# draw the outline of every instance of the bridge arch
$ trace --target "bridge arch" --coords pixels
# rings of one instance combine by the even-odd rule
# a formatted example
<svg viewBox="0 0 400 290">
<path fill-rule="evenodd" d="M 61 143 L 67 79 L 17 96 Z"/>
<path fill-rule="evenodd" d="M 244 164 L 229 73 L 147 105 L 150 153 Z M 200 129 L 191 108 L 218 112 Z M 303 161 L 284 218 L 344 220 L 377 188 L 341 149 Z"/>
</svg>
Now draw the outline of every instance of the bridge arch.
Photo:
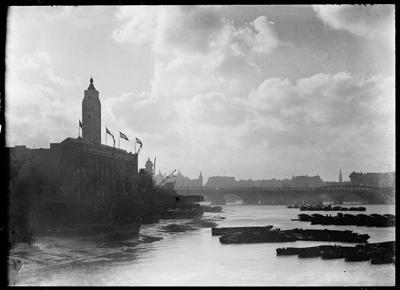
<svg viewBox="0 0 400 290">
<path fill-rule="evenodd" d="M 228 203 L 232 203 L 243 204 L 245 203 L 244 200 L 240 194 L 229 193 L 213 191 L 214 192 L 206 192 L 200 193 L 198 194 L 204 196 L 204 201 L 209 202 L 211 202 L 211 205 L 224 205 Z"/>
<path fill-rule="evenodd" d="M 308 204 L 317 204 L 322 203 L 323 200 L 322 199 L 320 196 L 321 195 L 306 194 L 302 196 L 303 203 Z"/>
<path fill-rule="evenodd" d="M 321 202 L 326 203 L 333 203 L 337 202 L 335 198 L 331 195 L 327 193 L 322 193 L 324 194 L 319 195 L 319 200 L 320 198 Z"/>
<path fill-rule="evenodd" d="M 358 194 L 353 193 L 349 193 L 349 194 L 343 197 L 342 202 L 343 203 L 368 203 Z"/>
<path fill-rule="evenodd" d="M 224 195 L 225 203 L 242 203 L 243 205 L 243 199 L 240 195 L 233 193 L 229 193 Z"/>
<path fill-rule="evenodd" d="M 238 201 L 238 203 L 247 204 L 259 204 L 259 192 L 250 192 L 250 193 L 246 190 L 240 191 L 242 190 L 228 190 L 210 189 L 200 191 L 193 191 L 193 193 L 204 196 L 205 201 L 210 201 L 212 205 L 223 205 L 230 201 Z M 187 194 L 186 192 L 180 192 L 180 194 Z"/>
</svg>

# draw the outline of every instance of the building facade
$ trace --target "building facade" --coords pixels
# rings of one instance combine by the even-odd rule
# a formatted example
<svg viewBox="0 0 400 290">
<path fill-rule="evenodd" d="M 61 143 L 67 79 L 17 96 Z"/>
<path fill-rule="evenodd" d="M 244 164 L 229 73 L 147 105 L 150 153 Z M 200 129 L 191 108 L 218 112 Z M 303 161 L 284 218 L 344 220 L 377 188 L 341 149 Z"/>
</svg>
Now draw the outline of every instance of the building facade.
<svg viewBox="0 0 400 290">
<path fill-rule="evenodd" d="M 246 180 L 236 180 L 235 177 L 221 176 L 216 176 L 210 177 L 204 186 L 207 187 L 217 188 L 230 187 L 250 187 L 261 188 L 284 187 L 317 187 L 327 185 L 318 175 L 312 176 L 305 175 L 303 176 L 294 176 L 290 179 L 272 179 L 254 180 L 250 179 Z"/>
<path fill-rule="evenodd" d="M 352 184 L 364 185 L 368 186 L 381 187 L 390 187 L 394 188 L 395 184 L 395 172 L 372 173 L 358 173 L 354 171 L 349 175 Z"/>
<path fill-rule="evenodd" d="M 237 186 L 237 182 L 235 178 L 236 177 L 228 176 L 211 176 L 213 177 L 209 177 L 207 181 L 204 185 L 206 187 L 214 188 L 229 187 L 235 187 Z"/>
<path fill-rule="evenodd" d="M 78 216 L 75 210 L 79 211 L 83 214 L 92 214 L 92 217 L 103 217 L 110 214 L 112 218 L 133 217 L 136 209 L 143 208 L 144 200 L 142 193 L 138 186 L 139 181 L 138 166 L 138 154 L 101 144 L 101 104 L 99 98 L 99 93 L 94 87 L 92 78 L 89 87 L 84 93 L 84 98 L 82 104 L 82 117 L 83 121 L 82 138 L 67 138 L 59 143 L 51 143 L 49 148 L 31 149 L 24 146 L 16 146 L 12 148 L 8 148 L 10 161 L 10 187 L 12 197 L 27 196 L 19 191 L 28 191 L 28 196 L 38 208 L 43 208 L 46 203 L 52 208 L 53 214 L 58 214 L 57 218 Z M 70 210 L 56 210 L 58 206 L 65 207 L 70 206 Z M 34 180 L 36 189 L 35 197 L 31 195 Z M 27 185 L 25 180 L 29 180 Z"/>
<path fill-rule="evenodd" d="M 189 177 L 185 176 L 179 171 L 177 172 L 176 179 L 175 188 L 179 188 L 182 187 L 186 188 L 191 187 L 202 187 L 203 185 L 203 179 L 201 171 L 197 179 L 190 179 Z"/>
</svg>

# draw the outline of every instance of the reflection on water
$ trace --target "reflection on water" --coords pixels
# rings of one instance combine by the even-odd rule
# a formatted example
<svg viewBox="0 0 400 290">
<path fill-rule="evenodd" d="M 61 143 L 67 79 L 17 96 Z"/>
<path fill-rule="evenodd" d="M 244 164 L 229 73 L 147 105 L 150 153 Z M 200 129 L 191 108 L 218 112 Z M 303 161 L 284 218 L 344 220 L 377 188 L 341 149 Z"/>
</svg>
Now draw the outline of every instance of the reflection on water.
<svg viewBox="0 0 400 290">
<path fill-rule="evenodd" d="M 328 285 L 337 286 L 371 286 L 394 285 L 395 265 L 372 265 L 368 262 L 346 262 L 342 259 L 334 260 L 323 260 L 319 258 L 300 259 L 296 256 L 276 257 L 276 248 L 289 246 L 300 247 L 320 245 L 322 242 L 298 242 L 231 245 L 221 245 L 217 237 L 211 236 L 211 228 L 201 228 L 184 232 L 168 232 L 160 230 L 168 224 L 188 224 L 191 220 L 162 220 L 160 224 L 143 225 L 138 239 L 113 243 L 104 243 L 91 239 L 82 240 L 43 238 L 35 242 L 32 248 L 19 246 L 15 255 L 23 260 L 24 264 L 17 278 L 17 285 L 81 285 L 85 286 L 102 285 L 122 285 L 126 286 L 145 285 L 245 285 L 284 286 Z M 322 228 L 346 230 L 370 234 L 370 242 L 381 242 L 395 239 L 395 228 L 374 228 L 350 226 L 325 226 L 290 220 L 300 213 L 298 209 L 288 209 L 284 206 L 251 206 L 225 205 L 222 213 L 205 213 L 204 218 L 217 217 L 216 222 L 219 226 L 269 225 L 283 229 L 300 227 L 318 229 Z M 368 208 L 365 213 L 394 214 L 394 206 L 382 205 L 364 205 Z M 322 243 L 326 244 L 345 244 L 343 243 Z"/>
</svg>

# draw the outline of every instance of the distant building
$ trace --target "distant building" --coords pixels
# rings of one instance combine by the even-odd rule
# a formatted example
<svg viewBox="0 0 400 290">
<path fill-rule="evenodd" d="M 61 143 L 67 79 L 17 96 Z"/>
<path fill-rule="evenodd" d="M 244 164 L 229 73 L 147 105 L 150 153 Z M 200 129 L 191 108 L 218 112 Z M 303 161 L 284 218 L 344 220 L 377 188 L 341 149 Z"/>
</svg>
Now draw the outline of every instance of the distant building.
<svg viewBox="0 0 400 290">
<path fill-rule="evenodd" d="M 248 188 L 252 187 L 259 188 L 288 187 L 294 188 L 295 187 L 309 188 L 336 185 L 362 184 L 380 187 L 393 187 L 395 180 L 395 172 L 383 173 L 368 173 L 366 174 L 353 172 L 350 176 L 351 181 L 343 181 L 342 173 L 340 168 L 338 181 L 323 181 L 319 175 L 311 176 L 306 175 L 294 176 L 290 179 L 268 179 L 254 180 L 250 179 L 246 180 L 236 180 L 235 177 L 229 176 L 215 176 L 209 177 L 208 181 L 204 184 L 204 187 L 214 188 L 235 187 L 239 187 Z M 176 187 L 188 187 L 199 186 L 202 177 L 201 172 L 198 179 L 191 180 L 178 171 Z"/>
<path fill-rule="evenodd" d="M 207 187 L 219 188 L 228 187 L 252 187 L 261 188 L 284 187 L 316 187 L 326 185 L 319 176 L 310 176 L 306 175 L 304 176 L 293 176 L 292 179 L 272 179 L 254 180 L 250 179 L 246 180 L 236 180 L 235 177 L 221 176 L 216 176 L 210 177 L 204 186 Z"/>
<path fill-rule="evenodd" d="M 236 183 L 235 177 L 223 176 L 211 176 L 213 177 L 209 177 L 208 181 L 203 185 L 206 187 L 216 188 L 221 187 L 236 187 L 237 185 L 237 181 Z"/>
<path fill-rule="evenodd" d="M 176 179 L 175 188 L 184 187 L 186 188 L 191 187 L 202 187 L 203 185 L 203 179 L 201 171 L 200 174 L 198 178 L 196 179 L 189 179 L 191 178 L 184 176 L 179 170 L 176 176 L 176 177 Z"/>
<path fill-rule="evenodd" d="M 153 169 L 153 163 L 150 159 L 149 157 L 145 164 L 145 169 L 148 174 L 152 175 L 154 174 Z"/>
<path fill-rule="evenodd" d="M 269 187 L 267 188 L 278 187 L 283 187 L 286 181 L 288 187 L 289 185 L 289 180 L 287 179 L 283 180 L 275 179 L 269 179 L 255 180 L 249 179 L 247 180 L 238 180 L 237 182 L 237 186 L 240 187 L 251 187 L 264 188 Z"/>
<path fill-rule="evenodd" d="M 349 176 L 352 184 L 364 185 L 368 186 L 381 187 L 394 187 L 395 185 L 395 172 L 373 173 L 356 173 L 354 170 Z"/>
<path fill-rule="evenodd" d="M 307 175 L 303 176 L 294 176 L 290 181 L 290 186 L 293 187 L 315 187 L 322 186 L 323 184 L 323 182 L 319 175 L 314 176 L 310 176 Z"/>
</svg>

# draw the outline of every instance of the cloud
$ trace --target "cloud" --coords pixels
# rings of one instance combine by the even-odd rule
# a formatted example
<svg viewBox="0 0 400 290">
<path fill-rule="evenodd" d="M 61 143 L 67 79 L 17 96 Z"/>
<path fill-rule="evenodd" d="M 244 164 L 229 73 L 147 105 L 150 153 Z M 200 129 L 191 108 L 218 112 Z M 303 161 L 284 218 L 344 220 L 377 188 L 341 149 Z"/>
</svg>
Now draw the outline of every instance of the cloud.
<svg viewBox="0 0 400 290">
<path fill-rule="evenodd" d="M 211 44 L 215 49 L 223 50 L 231 54 L 245 56 L 250 52 L 254 52 L 264 54 L 269 54 L 280 45 L 285 43 L 279 39 L 276 32 L 274 30 L 272 22 L 267 21 L 266 16 L 260 16 L 248 24 L 246 24 L 242 27 L 236 27 L 233 22 L 226 19 L 224 19 L 222 28 L 220 34 L 216 35 Z"/>
<path fill-rule="evenodd" d="M 332 75 L 326 74 L 318 74 L 311 77 L 298 80 L 294 83 L 283 79 L 267 79 L 254 91 L 249 94 L 249 102 L 253 109 L 258 115 L 258 121 L 253 126 L 260 124 L 259 134 L 254 137 L 263 138 L 272 146 L 297 145 L 300 149 L 304 143 L 321 148 L 328 148 L 339 142 L 347 148 L 356 148 L 362 144 L 379 143 L 379 151 L 387 149 L 392 150 L 391 144 L 394 137 L 393 133 L 394 123 L 394 79 L 385 77 L 361 78 L 343 72 Z M 364 131 L 376 129 L 375 134 L 366 135 Z M 383 132 L 389 133 L 386 137 L 382 139 Z M 377 150 L 371 146 L 370 151 Z M 381 141 L 376 143 L 376 138 Z"/>
<path fill-rule="evenodd" d="M 120 104 L 121 108 L 133 108 L 132 114 L 141 108 L 146 112 L 152 109 L 155 116 L 167 111 L 170 119 L 158 119 L 147 128 L 153 128 L 153 136 L 147 135 L 153 143 L 162 144 L 162 140 L 175 140 L 173 148 L 168 149 L 170 155 L 162 153 L 166 163 L 174 164 L 184 172 L 193 172 L 186 164 L 203 164 L 205 171 L 222 173 L 228 167 L 235 176 L 255 176 L 250 172 L 252 167 L 266 170 L 262 175 L 287 174 L 287 168 L 293 168 L 293 173 L 300 171 L 305 163 L 310 164 L 311 171 L 346 162 L 349 168 L 356 165 L 347 163 L 353 159 L 360 167 L 372 158 L 379 167 L 392 162 L 390 152 L 394 152 L 394 110 L 393 79 L 381 76 L 371 77 L 357 76 L 348 72 L 322 73 L 295 80 L 274 77 L 262 79 L 263 72 L 259 66 L 259 57 L 272 57 L 275 50 L 287 44 L 281 40 L 267 17 L 259 16 L 239 25 L 221 14 L 221 10 L 210 7 L 152 7 L 148 9 L 119 9 L 119 17 L 121 24 L 114 32 L 114 39 L 119 42 L 149 44 L 155 55 L 154 72 L 147 101 L 148 108 L 142 103 L 130 106 Z M 314 7 L 321 19 L 336 29 L 349 29 L 354 33 L 371 37 L 364 28 L 373 23 L 379 23 L 379 17 L 374 21 L 366 21 L 361 17 L 341 17 L 342 13 L 355 13 L 359 10 L 340 6 L 338 10 Z M 204 159 L 209 159 L 210 153 L 214 157 L 204 166 Z M 167 123 L 168 127 L 156 126 L 156 123 Z M 383 8 L 381 18 L 386 18 Z"/>
<path fill-rule="evenodd" d="M 332 28 L 337 29 L 346 30 L 358 36 L 372 37 L 376 37 L 380 35 L 385 35 L 391 37 L 394 35 L 394 5 L 314 5 L 313 8 L 317 14 L 318 17 L 326 24 Z"/>
<path fill-rule="evenodd" d="M 235 97 L 219 92 L 200 94 L 193 97 L 160 104 L 158 100 L 152 99 L 148 96 L 125 95 L 118 101 L 113 100 L 112 111 L 125 121 L 128 127 L 143 127 L 142 132 L 150 146 L 161 146 L 165 149 L 160 156 L 166 163 L 170 162 L 185 172 L 193 169 L 187 168 L 187 164 L 204 164 L 203 160 L 212 156 L 212 162 L 202 169 L 212 172 L 223 172 L 224 168 L 230 168 L 232 174 L 239 176 L 242 170 L 248 170 L 254 166 L 258 166 L 271 174 L 292 168 L 294 173 L 303 174 L 304 163 L 310 164 L 310 172 L 317 174 L 320 169 L 346 163 L 351 168 L 361 168 L 370 166 L 370 162 L 374 162 L 376 167 L 385 168 L 394 161 L 394 78 L 378 77 L 367 78 L 343 72 L 333 74 L 319 74 L 293 81 L 277 78 L 266 79 L 244 98 Z M 239 158 L 240 162 L 236 159 L 244 154 L 246 158 Z"/>
<path fill-rule="evenodd" d="M 15 18 L 20 18 L 24 19 L 24 22 L 18 22 L 18 25 L 22 25 L 34 27 L 40 29 L 47 25 L 59 25 L 67 20 L 70 28 L 75 27 L 82 29 L 88 29 L 94 27 L 94 20 L 99 17 L 98 13 L 104 11 L 104 7 L 101 6 L 93 7 L 89 10 L 84 7 L 74 6 L 22 6 L 15 6 L 10 8 L 10 18 L 13 22 Z"/>
<path fill-rule="evenodd" d="M 245 71 L 248 75 L 257 74 L 260 70 L 253 60 L 255 55 L 269 55 L 280 46 L 287 44 L 280 40 L 274 29 L 273 23 L 267 20 L 266 16 L 260 16 L 251 21 L 240 26 L 235 25 L 233 21 L 223 17 L 223 8 L 211 6 L 150 6 L 148 7 L 121 7 L 116 15 L 121 24 L 112 33 L 114 40 L 121 43 L 146 44 L 151 47 L 156 56 L 152 86 L 152 94 L 184 95 L 189 96 L 183 87 L 185 83 L 191 83 L 189 88 L 193 90 L 190 96 L 194 96 L 212 91 L 219 91 L 219 87 L 225 87 L 232 77 L 242 76 Z"/>
<path fill-rule="evenodd" d="M 26 54 L 19 57 L 8 55 L 6 59 L 6 66 L 7 70 L 6 81 L 6 93 L 7 99 L 6 104 L 7 132 L 7 144 L 22 144 L 47 147 L 49 142 L 59 142 L 67 136 L 75 136 L 76 132 L 71 129 L 71 122 L 77 123 L 80 108 L 76 106 L 77 98 L 73 97 L 65 98 L 65 96 L 70 89 L 74 89 L 78 84 L 77 80 L 73 78 L 62 76 L 53 68 L 51 55 L 45 51 L 38 51 L 31 54 Z"/>
<path fill-rule="evenodd" d="M 51 57 L 49 53 L 45 51 L 37 51 L 31 54 L 25 54 L 21 56 L 17 57 L 11 54 L 7 57 L 7 69 L 10 69 L 10 74 L 15 74 L 19 76 L 30 75 L 29 82 L 34 83 L 41 83 L 38 80 L 44 79 L 53 85 L 64 87 L 71 87 L 75 86 L 79 84 L 79 80 L 76 76 L 67 78 L 61 76 L 54 71 L 53 65 Z"/>
<path fill-rule="evenodd" d="M 157 23 L 158 15 L 160 12 L 160 7 L 156 6 L 131 6 L 129 7 L 122 7 L 117 11 L 116 15 L 119 20 L 125 22 L 121 25 L 112 31 L 112 37 L 118 42 L 129 42 L 142 44 L 145 43 L 150 43 L 152 40 L 154 30 Z"/>
<path fill-rule="evenodd" d="M 188 101 L 184 101 L 180 103 L 181 107 L 181 111 L 189 112 L 190 115 L 185 115 L 193 125 L 198 126 L 232 127 L 236 127 L 243 123 L 248 117 L 249 112 L 246 108 L 246 103 L 243 99 L 230 97 L 224 94 L 212 92 L 204 95 L 199 95 Z"/>
<path fill-rule="evenodd" d="M 165 130 L 168 125 L 175 120 L 175 117 L 168 106 L 163 107 L 158 101 L 146 93 L 139 95 L 132 93 L 126 93 L 117 98 L 110 98 L 103 101 L 104 112 L 105 111 L 111 116 L 115 123 L 119 123 L 121 128 L 134 128 L 136 132 L 143 133 L 151 133 Z"/>
<path fill-rule="evenodd" d="M 260 152 L 260 159 L 271 165 L 274 169 L 264 169 L 276 173 L 292 167 L 293 173 L 301 174 L 305 163 L 309 171 L 303 173 L 323 170 L 344 165 L 348 168 L 381 171 L 394 166 L 395 146 L 394 78 L 388 77 L 375 77 L 367 78 L 359 77 L 346 73 L 331 74 L 319 74 L 293 82 L 283 79 L 269 79 L 262 82 L 258 88 L 249 94 L 249 109 L 254 112 L 253 117 L 236 133 L 242 148 L 246 148 L 252 152 Z"/>
<path fill-rule="evenodd" d="M 235 144 L 227 139 L 231 135 L 223 135 L 227 128 L 237 129 L 247 120 L 252 113 L 247 107 L 245 99 L 251 86 L 255 81 L 254 75 L 260 73 L 259 67 L 254 63 L 253 55 L 269 55 L 281 45 L 285 45 L 274 31 L 274 25 L 264 16 L 257 17 L 251 21 L 239 26 L 223 16 L 223 8 L 211 6 L 149 6 L 145 7 L 121 7 L 116 15 L 121 24 L 112 33 L 115 42 L 148 45 L 155 52 L 154 70 L 150 91 L 119 98 L 109 105 L 113 108 L 112 115 L 125 124 L 134 128 L 135 124 L 143 124 L 140 129 L 150 139 L 150 131 L 158 136 L 151 141 L 158 144 L 161 139 L 167 140 L 174 136 L 176 147 L 183 142 L 180 148 L 180 155 L 205 154 L 204 147 L 214 151 L 219 142 Z M 141 96 L 147 95 L 146 99 L 140 100 Z M 200 149 L 199 144 L 204 144 Z"/>
</svg>

